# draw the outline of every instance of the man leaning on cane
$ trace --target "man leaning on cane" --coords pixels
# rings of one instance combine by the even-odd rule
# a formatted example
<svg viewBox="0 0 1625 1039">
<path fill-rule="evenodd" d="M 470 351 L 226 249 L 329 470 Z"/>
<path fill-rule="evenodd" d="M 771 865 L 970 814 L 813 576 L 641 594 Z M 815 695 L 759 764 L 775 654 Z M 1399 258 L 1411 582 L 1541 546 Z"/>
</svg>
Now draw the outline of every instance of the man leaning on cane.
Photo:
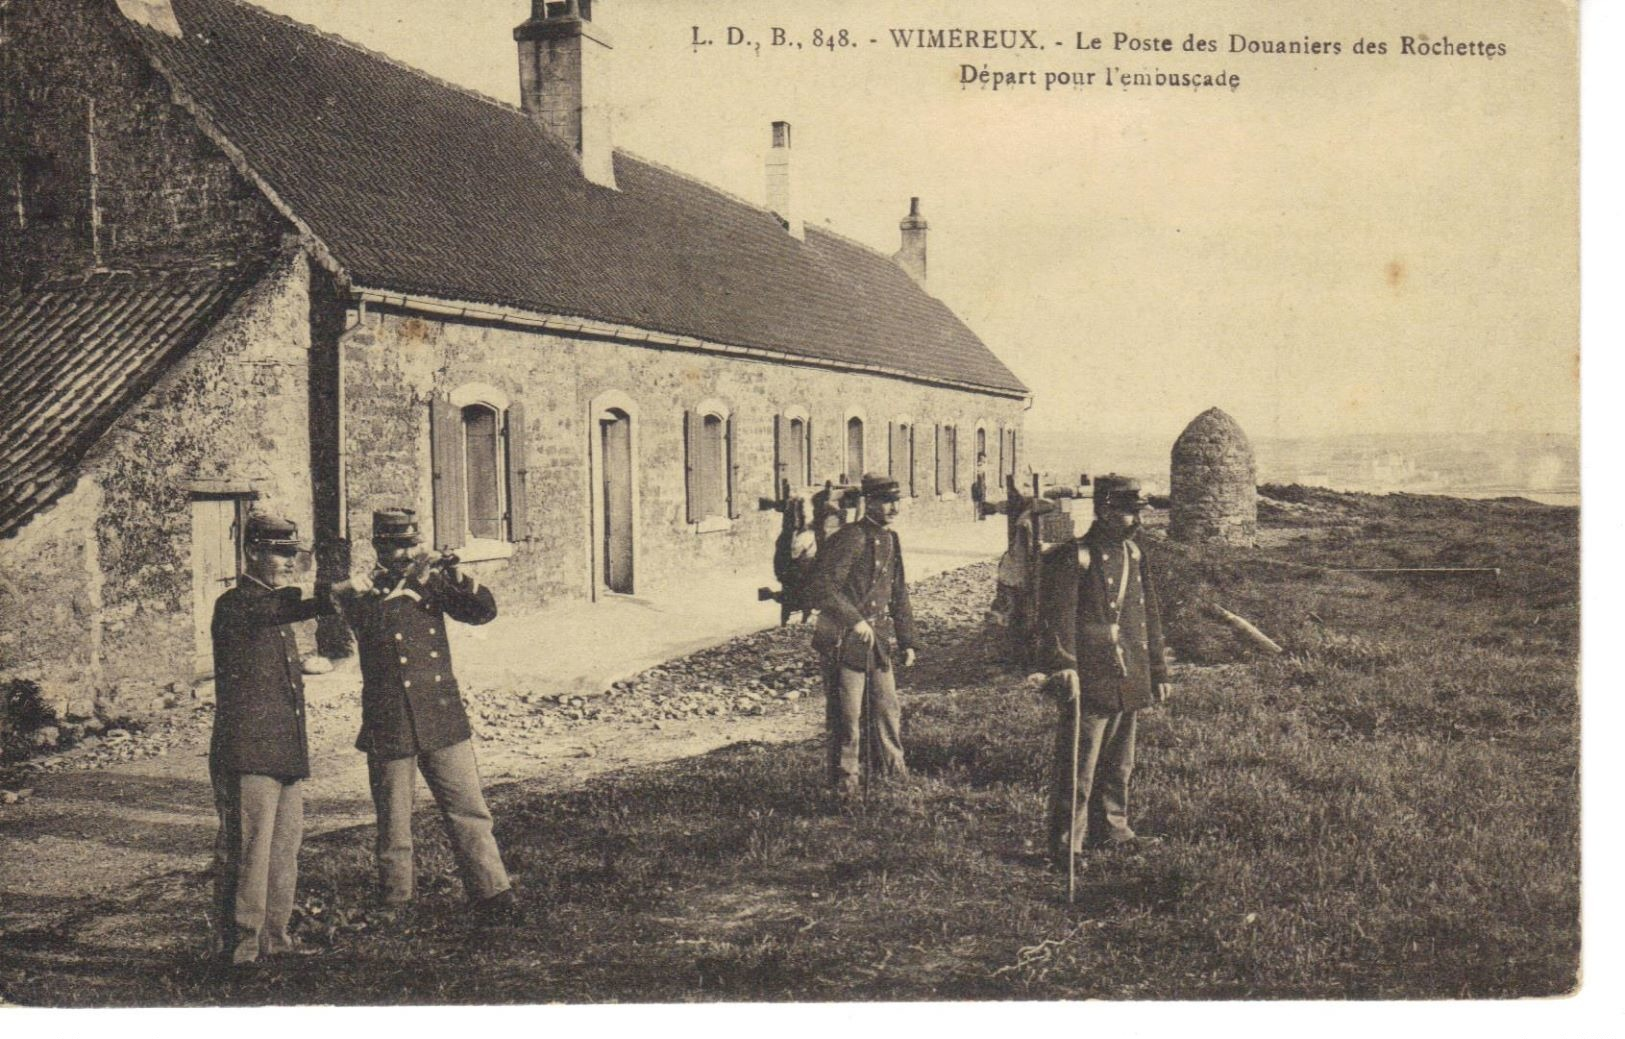
<svg viewBox="0 0 1625 1039">
<path fill-rule="evenodd" d="M 1127 845 L 1139 839 L 1128 820 L 1128 789 L 1134 762 L 1137 712 L 1167 699 L 1171 691 L 1159 606 L 1151 570 L 1135 538 L 1145 503 L 1138 481 L 1115 475 L 1097 477 L 1094 493 L 1095 521 L 1084 536 L 1044 557 L 1042 572 L 1043 601 L 1040 605 L 1041 664 L 1050 674 L 1047 687 L 1060 701 L 1049 816 L 1049 851 L 1057 865 L 1070 863 L 1086 842 L 1093 846 Z"/>
<path fill-rule="evenodd" d="M 913 623 L 899 537 L 889 526 L 897 514 L 900 491 L 897 481 L 873 474 L 862 477 L 865 516 L 829 537 L 819 555 L 813 581 L 813 599 L 820 611 L 812 645 L 820 654 L 826 697 L 830 779 L 840 794 L 849 797 L 860 789 L 860 746 L 865 715 L 865 685 L 869 688 L 872 768 L 881 774 L 906 775 L 907 770 L 900 738 L 900 712 L 888 635 L 894 634 L 902 665 L 911 667 L 916 657 Z"/>
</svg>

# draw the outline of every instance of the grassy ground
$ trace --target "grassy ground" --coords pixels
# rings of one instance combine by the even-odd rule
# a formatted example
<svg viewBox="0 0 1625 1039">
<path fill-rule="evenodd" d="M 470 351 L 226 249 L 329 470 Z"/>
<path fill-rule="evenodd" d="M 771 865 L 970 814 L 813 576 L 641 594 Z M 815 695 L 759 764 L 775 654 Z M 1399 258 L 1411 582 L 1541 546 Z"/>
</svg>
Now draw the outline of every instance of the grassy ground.
<svg viewBox="0 0 1625 1039">
<path fill-rule="evenodd" d="M 1022 687 L 1020 672 L 987 662 L 976 620 L 992 589 L 990 566 L 938 577 L 917 592 L 928 657 L 905 681 L 905 736 L 916 778 L 878 793 L 866 810 L 836 811 L 822 794 L 820 744 L 750 745 L 607 778 L 565 795 L 518 784 L 494 792 L 500 838 L 532 919 L 526 926 L 479 933 L 462 924 L 451 858 L 432 814 L 419 817 L 424 893 L 414 919 L 388 922 L 367 909 L 371 866 L 367 832 L 335 833 L 306 846 L 299 929 L 325 952 L 222 984 L 205 979 L 192 961 L 205 891 L 196 877 L 164 877 L 85 916 L 126 919 L 116 939 L 97 946 L 95 926 L 67 927 L 0 951 L 0 995 L 26 1005 L 1083 998 L 1432 998 L 1554 995 L 1575 987 L 1578 952 L 1577 532 L 1575 510 L 1396 496 L 1374 498 L 1278 487 L 1266 505 L 1270 548 L 1240 555 L 1157 548 L 1176 645 L 1185 660 L 1175 703 L 1143 716 L 1134 810 L 1137 827 L 1165 838 L 1140 853 L 1093 853 L 1083 865 L 1079 904 L 1064 905 L 1062 882 L 1031 854 L 1042 842 L 1043 781 L 1056 708 Z M 1503 565 L 1501 581 L 1376 579 L 1328 574 L 1306 565 Z M 1200 610 L 1210 600 L 1251 618 L 1287 647 L 1288 655 L 1259 661 Z"/>
</svg>

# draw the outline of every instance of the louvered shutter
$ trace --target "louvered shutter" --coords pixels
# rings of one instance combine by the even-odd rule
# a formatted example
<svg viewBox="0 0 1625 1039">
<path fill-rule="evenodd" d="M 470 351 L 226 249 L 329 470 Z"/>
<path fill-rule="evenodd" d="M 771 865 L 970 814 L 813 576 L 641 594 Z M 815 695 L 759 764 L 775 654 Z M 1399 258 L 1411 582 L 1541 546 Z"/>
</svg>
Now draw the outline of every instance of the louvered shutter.
<svg viewBox="0 0 1625 1039">
<path fill-rule="evenodd" d="M 911 423 L 906 434 L 909 470 L 908 474 L 909 486 L 909 493 L 911 497 L 918 497 L 919 491 L 917 447 L 917 425 Z"/>
<path fill-rule="evenodd" d="M 432 469 L 432 489 L 434 520 L 434 545 L 442 551 L 454 550 L 462 545 L 466 524 L 466 506 L 463 472 L 464 461 L 460 409 L 453 405 L 447 394 L 437 394 L 431 398 L 430 407 Z"/>
<path fill-rule="evenodd" d="M 528 468 L 527 433 L 524 404 L 514 401 L 507 410 L 507 432 L 506 455 L 508 487 L 508 515 L 509 539 L 515 543 L 528 540 L 528 490 L 527 486 Z"/>
<path fill-rule="evenodd" d="M 724 454 L 726 469 L 726 509 L 729 519 L 737 519 L 741 515 L 740 502 L 742 491 L 738 460 L 739 456 L 735 443 L 735 424 L 734 416 L 730 414 L 725 422 Z"/>
<path fill-rule="evenodd" d="M 943 493 L 945 489 L 943 462 L 944 455 L 943 446 L 943 424 L 937 423 L 934 428 L 934 492 L 939 495 Z"/>
<path fill-rule="evenodd" d="M 784 415 L 775 414 L 773 418 L 773 437 L 774 451 L 773 484 L 772 493 L 775 500 L 782 501 L 786 499 L 785 483 L 788 478 L 788 463 L 786 455 Z"/>
<path fill-rule="evenodd" d="M 684 415 L 685 462 L 685 482 L 688 523 L 698 523 L 703 519 L 701 504 L 700 472 L 699 468 L 700 458 L 701 417 L 695 411 L 686 411 Z"/>
</svg>

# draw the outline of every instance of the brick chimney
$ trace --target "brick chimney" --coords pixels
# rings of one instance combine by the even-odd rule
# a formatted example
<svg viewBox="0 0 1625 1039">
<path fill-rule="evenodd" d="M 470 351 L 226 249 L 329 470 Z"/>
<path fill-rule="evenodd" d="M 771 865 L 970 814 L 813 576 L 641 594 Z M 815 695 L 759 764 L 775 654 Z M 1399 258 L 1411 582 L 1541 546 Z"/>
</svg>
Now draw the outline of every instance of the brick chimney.
<svg viewBox="0 0 1625 1039">
<path fill-rule="evenodd" d="M 766 162 L 767 206 L 780 220 L 792 236 L 799 240 L 805 239 L 804 225 L 795 208 L 793 192 L 791 160 L 791 125 L 784 121 L 774 121 L 772 125 L 772 143 Z"/>
<path fill-rule="evenodd" d="M 579 157 L 583 174 L 594 183 L 614 189 L 613 149 L 609 101 L 611 41 L 603 29 L 592 21 L 593 0 L 533 0 L 532 17 L 513 31 L 518 46 L 522 109 L 542 126 L 571 145 Z"/>
<path fill-rule="evenodd" d="M 910 211 L 900 223 L 901 237 L 901 248 L 893 257 L 919 284 L 925 285 L 927 278 L 927 238 L 928 224 L 920 212 L 920 198 L 912 197 L 910 203 Z"/>
</svg>

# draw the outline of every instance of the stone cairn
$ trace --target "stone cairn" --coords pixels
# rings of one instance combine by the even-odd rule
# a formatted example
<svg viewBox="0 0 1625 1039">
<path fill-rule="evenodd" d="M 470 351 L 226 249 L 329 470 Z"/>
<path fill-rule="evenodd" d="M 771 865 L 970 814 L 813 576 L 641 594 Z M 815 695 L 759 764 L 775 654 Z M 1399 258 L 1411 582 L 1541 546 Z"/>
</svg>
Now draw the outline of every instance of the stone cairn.
<svg viewBox="0 0 1625 1039">
<path fill-rule="evenodd" d="M 1253 450 L 1243 428 L 1230 416 L 1215 406 L 1195 418 L 1176 440 L 1171 453 L 1170 494 L 1172 505 L 1169 536 L 1185 542 L 1212 542 L 1248 546 L 1255 544 L 1257 528 L 1256 467 Z"/>
</svg>

